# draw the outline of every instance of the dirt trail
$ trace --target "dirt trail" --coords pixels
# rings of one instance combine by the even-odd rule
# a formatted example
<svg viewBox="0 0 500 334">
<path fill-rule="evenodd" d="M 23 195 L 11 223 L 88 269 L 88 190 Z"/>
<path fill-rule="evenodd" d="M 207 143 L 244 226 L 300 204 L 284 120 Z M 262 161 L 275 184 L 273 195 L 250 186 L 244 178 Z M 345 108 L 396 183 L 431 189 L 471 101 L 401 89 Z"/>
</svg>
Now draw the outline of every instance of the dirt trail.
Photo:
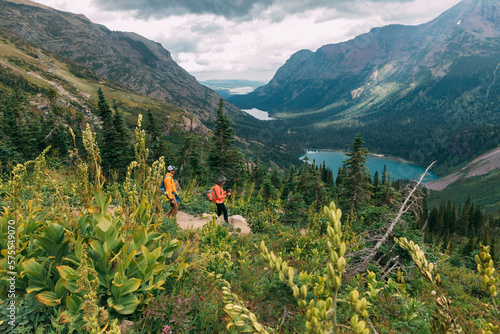
<svg viewBox="0 0 500 334">
<path fill-rule="evenodd" d="M 177 222 L 178 226 L 182 229 L 194 229 L 203 227 L 203 225 L 212 219 L 211 216 L 202 217 L 198 217 L 187 213 L 182 211 L 178 211 L 177 216 Z M 250 233 L 250 229 L 247 223 L 235 218 L 237 216 L 229 216 L 229 222 L 232 223 L 235 229 L 240 228 L 242 234 L 246 234 Z M 222 217 L 219 217 L 218 223 L 222 222 Z"/>
</svg>

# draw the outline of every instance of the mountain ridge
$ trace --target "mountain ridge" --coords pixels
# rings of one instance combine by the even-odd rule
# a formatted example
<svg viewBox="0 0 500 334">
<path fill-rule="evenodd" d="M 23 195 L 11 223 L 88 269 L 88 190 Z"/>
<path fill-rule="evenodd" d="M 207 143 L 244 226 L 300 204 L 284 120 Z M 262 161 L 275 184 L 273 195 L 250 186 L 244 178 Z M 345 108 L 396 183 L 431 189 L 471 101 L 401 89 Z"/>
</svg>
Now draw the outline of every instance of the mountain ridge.
<svg viewBox="0 0 500 334">
<path fill-rule="evenodd" d="M 319 109 L 341 98 L 348 98 L 351 92 L 343 89 L 336 94 L 327 91 L 336 89 L 339 83 L 334 81 L 341 79 L 345 88 L 355 90 L 358 83 L 369 83 L 370 79 L 377 78 L 378 67 L 385 65 L 392 76 L 400 74 L 398 70 L 412 73 L 416 75 L 422 75 L 421 65 L 432 69 L 435 76 L 445 76 L 451 63 L 435 55 L 442 51 L 443 43 L 448 44 L 455 41 L 451 40 L 453 34 L 468 33 L 477 35 L 479 28 L 475 29 L 474 24 L 477 20 L 477 14 L 472 19 L 469 13 L 476 13 L 480 8 L 484 9 L 483 16 L 492 17 L 496 22 L 480 25 L 482 30 L 487 31 L 486 35 L 481 35 L 479 40 L 500 36 L 500 16 L 498 8 L 492 2 L 484 0 L 465 0 L 445 12 L 430 22 L 415 26 L 391 25 L 371 29 L 368 33 L 360 35 L 351 40 L 334 44 L 327 44 L 321 47 L 315 52 L 308 50 L 301 50 L 291 56 L 283 66 L 279 68 L 272 80 L 268 84 L 245 96 L 234 97 L 229 100 L 243 108 L 254 107 L 275 113 L 282 109 L 289 111 Z M 478 54 L 473 48 L 456 51 L 462 52 L 461 56 Z M 317 103 L 312 103 L 313 97 L 302 103 L 301 94 L 310 94 L 317 99 Z M 486 8 L 478 5 L 483 3 L 487 4 Z M 467 38 L 467 36 L 456 36 L 456 38 Z M 329 97 L 324 98 L 325 92 Z"/>
<path fill-rule="evenodd" d="M 500 10 L 496 2 L 485 0 L 464 0 L 429 22 L 415 26 L 392 25 L 375 28 L 346 42 L 324 45 L 314 52 L 309 50 L 299 50 L 289 58 L 268 84 L 246 95 L 231 96 L 228 100 L 241 108 L 255 108 L 269 112 L 271 116 L 288 125 L 283 138 L 297 142 L 301 147 L 344 149 L 359 131 L 371 151 L 397 156 L 425 166 L 435 160 L 443 161 L 438 174 L 443 175 L 469 160 L 499 145 L 500 113 L 500 83 L 497 78 L 500 61 Z"/>
<path fill-rule="evenodd" d="M 220 96 L 214 91 L 202 85 L 191 75 L 173 60 L 169 51 L 165 49 L 158 43 L 145 38 L 135 33 L 115 31 L 110 30 L 103 25 L 93 23 L 83 15 L 60 11 L 26 0 L 1 0 L 0 5 L 0 24 L 13 31 L 35 44 L 74 60 L 92 70 L 99 75 L 119 83 L 139 93 L 177 105 L 193 113 L 206 123 L 214 119 Z M 242 118 L 247 116 L 237 108 L 228 103 L 226 107 L 232 115 Z"/>
</svg>

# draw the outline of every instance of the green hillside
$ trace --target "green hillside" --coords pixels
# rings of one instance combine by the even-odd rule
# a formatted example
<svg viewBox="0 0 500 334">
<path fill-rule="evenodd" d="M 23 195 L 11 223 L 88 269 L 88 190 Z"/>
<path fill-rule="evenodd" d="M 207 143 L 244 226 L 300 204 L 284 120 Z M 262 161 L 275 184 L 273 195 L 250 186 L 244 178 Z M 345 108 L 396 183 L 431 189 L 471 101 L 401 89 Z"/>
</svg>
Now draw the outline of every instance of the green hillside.
<svg viewBox="0 0 500 334">
<path fill-rule="evenodd" d="M 441 201 L 450 201 L 450 202 L 463 205 L 467 201 L 468 195 L 472 199 L 474 203 L 483 207 L 485 211 L 491 214 L 495 213 L 500 215 L 500 170 L 498 169 L 495 171 L 484 175 L 465 178 L 461 178 L 448 186 L 444 190 L 438 191 L 431 191 L 428 199 L 429 203 L 429 207 L 438 207 Z"/>
</svg>

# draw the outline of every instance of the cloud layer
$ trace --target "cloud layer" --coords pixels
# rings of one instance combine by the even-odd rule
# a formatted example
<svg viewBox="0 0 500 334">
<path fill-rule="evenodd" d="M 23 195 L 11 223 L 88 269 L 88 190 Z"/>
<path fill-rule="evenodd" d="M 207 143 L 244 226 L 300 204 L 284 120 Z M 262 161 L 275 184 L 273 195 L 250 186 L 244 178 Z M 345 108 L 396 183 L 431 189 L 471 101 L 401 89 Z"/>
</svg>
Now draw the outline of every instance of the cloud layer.
<svg viewBox="0 0 500 334">
<path fill-rule="evenodd" d="M 190 14 L 201 15 L 212 15 L 224 17 L 227 19 L 240 22 L 258 19 L 264 19 L 276 22 L 282 20 L 291 14 L 296 14 L 318 9 L 334 9 L 345 14 L 356 15 L 358 9 L 368 4 L 399 4 L 412 2 L 416 0 L 285 0 L 173 0 L 93 0 L 93 4 L 102 9 L 108 11 L 132 11 L 137 18 L 146 19 L 161 19 L 166 17 Z"/>
<path fill-rule="evenodd" d="M 302 49 L 315 50 L 326 44 L 342 42 L 367 32 L 372 28 L 394 23 L 412 25 L 428 22 L 461 0 L 450 0 L 431 1 L 427 0 L 78 0 L 34 0 L 40 3 L 62 10 L 85 15 L 94 22 L 104 25 L 113 30 L 132 31 L 158 42 L 171 52 L 175 61 L 200 80 L 232 78 L 230 79 L 270 80 L 278 68 L 294 53 Z"/>
</svg>

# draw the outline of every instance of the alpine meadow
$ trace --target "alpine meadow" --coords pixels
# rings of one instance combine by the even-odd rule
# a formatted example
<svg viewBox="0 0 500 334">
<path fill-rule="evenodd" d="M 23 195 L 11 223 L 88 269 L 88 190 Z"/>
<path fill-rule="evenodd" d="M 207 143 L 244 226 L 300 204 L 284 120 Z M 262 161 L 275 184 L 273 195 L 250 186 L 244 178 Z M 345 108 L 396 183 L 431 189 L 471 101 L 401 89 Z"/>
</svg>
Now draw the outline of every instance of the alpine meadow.
<svg viewBox="0 0 500 334">
<path fill-rule="evenodd" d="M 500 90 L 500 3 L 496 0 L 457 0 L 455 4 L 428 22 L 414 25 L 392 24 L 380 26 L 339 43 L 329 42 L 315 50 L 297 49 L 277 68 L 270 80 L 213 77 L 200 82 L 174 58 L 197 69 L 207 65 L 220 48 L 204 20 L 210 19 L 224 43 L 233 42 L 223 29 L 248 29 L 256 19 L 262 26 L 268 14 L 274 27 L 286 21 L 287 15 L 325 10 L 319 22 L 339 18 L 349 20 L 360 2 L 268 1 L 226 3 L 218 1 L 126 2 L 90 0 L 108 16 L 113 5 L 123 18 L 131 13 L 145 24 L 164 17 L 180 23 L 171 44 L 178 54 L 135 32 L 115 31 L 74 12 L 27 0 L 0 0 L 0 333 L 68 334 L 81 333 L 177 334 L 222 333 L 334 333 L 414 333 L 500 333 Z M 424 171 L 407 178 L 395 178 L 389 166 L 371 171 L 370 156 L 419 166 Z M 203 48 L 186 46 L 192 37 L 182 29 L 203 33 L 212 45 L 196 62 L 188 55 Z M 338 168 L 309 158 L 307 152 L 340 152 L 345 155 Z M 366 1 L 364 6 L 415 5 L 420 1 Z M 266 112 L 266 120 L 257 119 L 244 111 L 253 108 Z M 247 53 L 252 50 L 252 35 L 241 34 Z M 193 17 L 201 22 L 186 25 Z"/>
</svg>

